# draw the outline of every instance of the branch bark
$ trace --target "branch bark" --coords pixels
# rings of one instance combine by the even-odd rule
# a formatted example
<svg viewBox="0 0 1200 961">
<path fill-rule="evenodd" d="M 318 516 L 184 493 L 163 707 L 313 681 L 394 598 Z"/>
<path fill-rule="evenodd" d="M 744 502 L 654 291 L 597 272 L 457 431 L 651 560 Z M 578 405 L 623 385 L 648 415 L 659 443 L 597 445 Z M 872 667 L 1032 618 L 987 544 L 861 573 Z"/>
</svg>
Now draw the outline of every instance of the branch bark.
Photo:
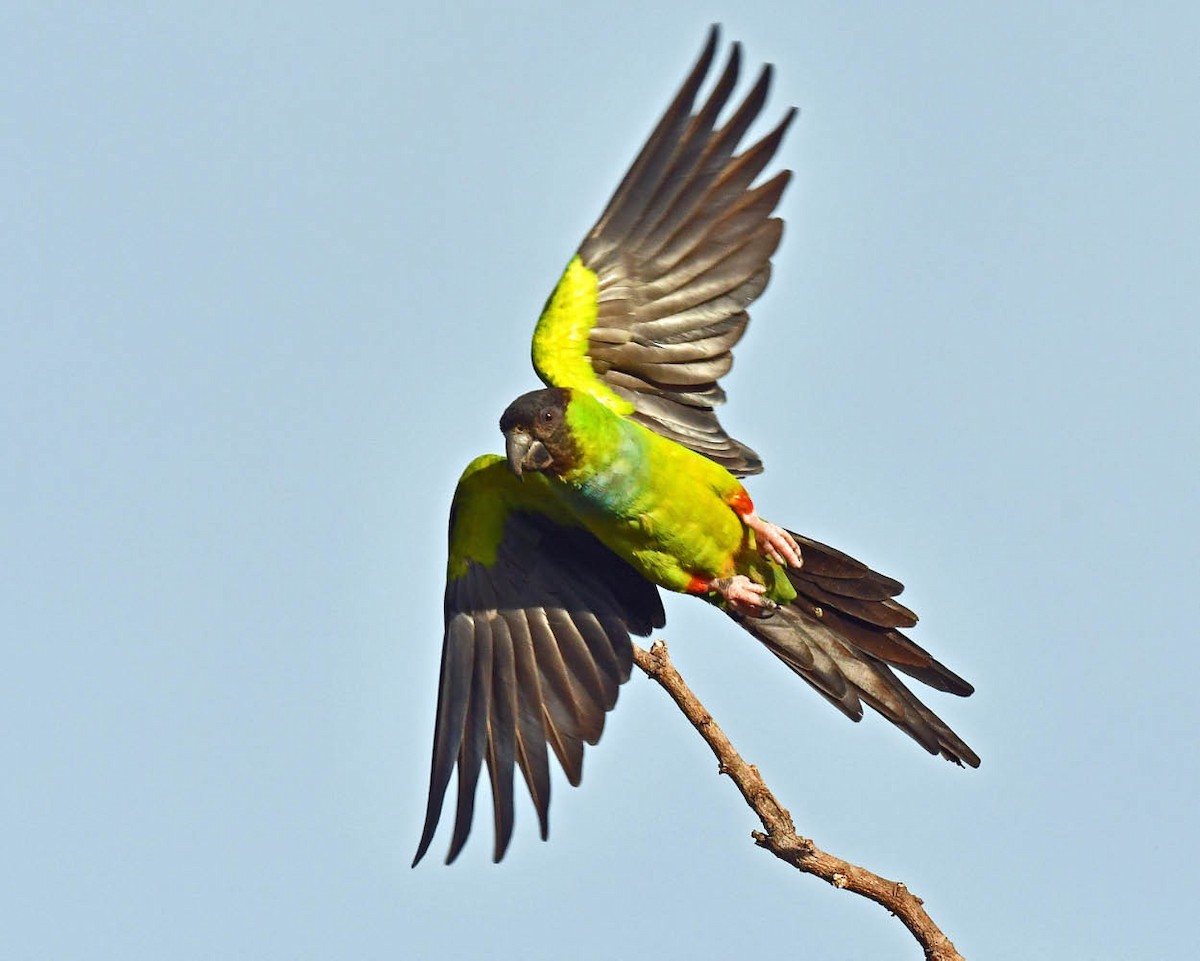
<svg viewBox="0 0 1200 961">
<path fill-rule="evenodd" d="M 648 652 L 634 644 L 634 658 L 637 665 L 647 676 L 664 688 L 712 750 L 719 763 L 719 772 L 730 776 L 766 831 L 752 833 L 755 843 L 802 872 L 814 875 L 835 887 L 853 892 L 876 902 L 900 919 L 920 944 L 928 961 L 964 961 L 953 944 L 926 913 L 921 899 L 907 889 L 903 883 L 886 879 L 870 871 L 822 851 L 809 839 L 798 835 L 789 813 L 779 802 L 763 780 L 756 767 L 745 761 L 672 664 L 663 641 L 655 641 Z"/>
</svg>

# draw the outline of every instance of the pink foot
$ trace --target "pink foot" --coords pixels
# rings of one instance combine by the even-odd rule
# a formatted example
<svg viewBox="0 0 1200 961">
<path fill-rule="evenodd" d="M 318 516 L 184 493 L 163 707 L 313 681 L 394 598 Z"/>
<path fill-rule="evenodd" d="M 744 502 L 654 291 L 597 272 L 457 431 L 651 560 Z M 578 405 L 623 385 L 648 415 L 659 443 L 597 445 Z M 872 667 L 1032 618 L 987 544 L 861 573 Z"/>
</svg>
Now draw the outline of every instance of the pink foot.
<svg viewBox="0 0 1200 961">
<path fill-rule="evenodd" d="M 799 546 L 789 532 L 775 524 L 764 520 L 755 513 L 743 514 L 742 521 L 756 534 L 756 543 L 761 554 L 776 563 L 793 568 L 800 568 L 803 562 Z"/>
<path fill-rule="evenodd" d="M 761 617 L 775 611 L 779 607 L 776 603 L 765 596 L 766 588 L 743 575 L 738 574 L 728 578 L 714 579 L 711 583 L 711 589 L 717 591 L 731 608 L 736 612 L 745 615 Z"/>
</svg>

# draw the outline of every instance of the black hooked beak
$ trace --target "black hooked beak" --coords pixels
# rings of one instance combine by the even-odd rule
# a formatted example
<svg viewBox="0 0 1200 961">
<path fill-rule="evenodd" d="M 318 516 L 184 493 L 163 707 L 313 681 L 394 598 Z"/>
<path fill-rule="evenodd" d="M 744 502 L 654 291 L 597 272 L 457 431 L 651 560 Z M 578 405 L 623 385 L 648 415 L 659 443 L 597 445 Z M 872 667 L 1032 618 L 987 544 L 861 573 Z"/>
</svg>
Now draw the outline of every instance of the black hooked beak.
<svg viewBox="0 0 1200 961">
<path fill-rule="evenodd" d="M 543 443 L 524 430 L 514 429 L 506 434 L 506 454 L 509 467 L 516 476 L 521 477 L 525 470 L 540 470 L 550 465 L 553 457 Z"/>
</svg>

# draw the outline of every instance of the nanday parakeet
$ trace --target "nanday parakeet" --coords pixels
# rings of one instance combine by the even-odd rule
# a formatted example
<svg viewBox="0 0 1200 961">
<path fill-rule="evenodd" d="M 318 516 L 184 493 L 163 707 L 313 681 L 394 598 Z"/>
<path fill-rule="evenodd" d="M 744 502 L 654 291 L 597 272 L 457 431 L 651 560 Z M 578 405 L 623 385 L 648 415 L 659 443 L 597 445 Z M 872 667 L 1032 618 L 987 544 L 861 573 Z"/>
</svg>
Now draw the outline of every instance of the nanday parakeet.
<svg viewBox="0 0 1200 961">
<path fill-rule="evenodd" d="M 793 108 L 771 132 L 738 154 L 740 142 L 765 102 L 772 68 L 764 67 L 752 89 L 721 126 L 717 121 L 737 82 L 741 53 L 736 43 L 709 97 L 695 110 L 696 96 L 717 51 L 715 26 L 699 59 L 551 294 L 534 332 L 533 366 L 547 387 L 514 400 L 501 417 L 507 456 L 486 455 L 469 464 L 455 491 L 450 520 L 444 640 L 427 815 L 414 865 L 424 856 L 433 837 L 454 766 L 459 769 L 455 823 L 447 863 L 457 857 L 471 828 L 478 777 L 486 765 L 494 799 L 496 861 L 506 850 L 513 831 L 514 768 L 521 769 L 546 838 L 550 789 L 549 752 L 553 751 L 572 785 L 581 778 L 583 743 L 595 744 L 632 664 L 631 633 L 644 637 L 665 621 L 657 586 L 702 597 L 721 608 L 847 716 L 859 720 L 866 702 L 933 753 L 976 767 L 979 757 L 899 680 L 893 668 L 940 690 L 966 697 L 973 687 L 898 631 L 916 624 L 916 616 L 893 599 L 903 586 L 849 556 L 761 519 L 739 478 L 763 470 L 758 454 L 723 431 L 713 409 L 725 401 L 719 383 L 748 324 L 747 308 L 766 286 L 783 223 L 772 215 L 791 173 L 784 170 L 754 187 L 796 113 Z"/>
</svg>

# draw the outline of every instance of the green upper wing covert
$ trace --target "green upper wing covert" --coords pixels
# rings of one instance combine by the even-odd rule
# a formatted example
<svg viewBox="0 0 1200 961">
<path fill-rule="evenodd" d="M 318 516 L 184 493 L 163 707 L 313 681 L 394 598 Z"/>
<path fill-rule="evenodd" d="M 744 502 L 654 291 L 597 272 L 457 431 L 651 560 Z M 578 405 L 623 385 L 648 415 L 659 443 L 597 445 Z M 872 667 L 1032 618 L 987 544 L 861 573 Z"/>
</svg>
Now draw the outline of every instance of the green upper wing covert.
<svg viewBox="0 0 1200 961">
<path fill-rule="evenodd" d="M 770 161 L 796 112 L 793 107 L 773 131 L 737 155 L 738 145 L 764 105 L 771 79 L 771 65 L 764 67 L 749 94 L 720 128 L 716 123 L 738 79 L 741 55 L 736 42 L 709 98 L 693 113 L 696 97 L 714 59 L 719 33 L 714 25 L 700 57 L 549 298 L 535 331 L 532 350 L 535 369 L 546 384 L 586 390 L 619 412 L 721 464 L 739 477 L 763 470 L 758 454 L 724 432 L 713 410 L 726 399 L 718 381 L 732 366 L 731 350 L 744 334 L 749 319 L 746 309 L 766 288 L 783 221 L 771 216 L 791 175 L 786 169 L 755 188 L 752 183 Z"/>
<path fill-rule="evenodd" d="M 548 479 L 536 474 L 516 479 L 501 456 L 489 455 L 472 462 L 459 481 L 451 511 L 448 573 L 445 597 L 445 631 L 426 820 L 414 864 L 424 856 L 435 832 L 451 775 L 457 764 L 458 786 L 455 823 L 447 864 L 459 855 L 471 828 L 477 780 L 486 762 L 494 800 L 496 839 L 493 859 L 500 860 L 511 838 L 514 816 L 514 765 L 522 771 L 538 814 L 542 837 L 547 837 L 550 782 L 547 743 L 554 750 L 571 784 L 581 781 L 583 742 L 595 745 L 632 665 L 631 632 L 643 636 L 665 622 L 658 590 L 559 509 Z"/>
</svg>

